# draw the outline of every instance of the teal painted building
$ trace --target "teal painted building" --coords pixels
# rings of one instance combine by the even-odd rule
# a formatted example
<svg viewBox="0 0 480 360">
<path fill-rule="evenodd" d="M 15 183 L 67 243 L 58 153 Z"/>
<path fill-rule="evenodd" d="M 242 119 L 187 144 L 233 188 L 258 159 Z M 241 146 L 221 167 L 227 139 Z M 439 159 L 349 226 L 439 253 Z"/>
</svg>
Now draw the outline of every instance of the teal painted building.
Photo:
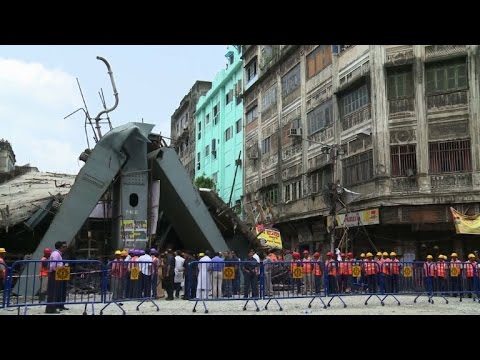
<svg viewBox="0 0 480 360">
<path fill-rule="evenodd" d="M 243 73 L 242 61 L 240 57 L 240 46 L 228 46 L 226 55 L 227 61 L 226 68 L 218 72 L 212 84 L 212 88 L 198 100 L 196 111 L 196 127 L 195 134 L 196 138 L 195 153 L 195 178 L 203 175 L 212 178 L 216 185 L 216 190 L 220 197 L 228 204 L 233 184 L 233 191 L 230 206 L 241 205 L 241 197 L 243 193 L 243 103 L 241 96 Z M 235 177 L 236 163 L 240 163 Z M 241 162 L 237 161 L 240 155 Z"/>
</svg>

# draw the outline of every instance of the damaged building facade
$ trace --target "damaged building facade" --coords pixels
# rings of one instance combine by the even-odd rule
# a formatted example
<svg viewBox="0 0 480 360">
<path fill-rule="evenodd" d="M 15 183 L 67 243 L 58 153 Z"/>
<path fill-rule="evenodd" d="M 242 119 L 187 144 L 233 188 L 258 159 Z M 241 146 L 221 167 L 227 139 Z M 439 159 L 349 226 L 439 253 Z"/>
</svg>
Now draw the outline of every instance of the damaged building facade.
<svg viewBox="0 0 480 360">
<path fill-rule="evenodd" d="M 349 248 L 356 252 L 368 250 L 397 251 L 405 260 L 422 259 L 428 253 L 435 255 L 457 251 L 462 255 L 478 248 L 476 235 L 456 235 L 449 208 L 453 207 L 463 213 L 480 213 L 479 94 L 480 57 L 477 45 L 244 45 L 244 117 L 245 125 L 244 206 L 246 219 L 251 224 L 265 222 L 280 228 L 285 248 L 320 250 L 324 253 L 331 247 L 326 218 L 332 210 L 328 187 L 333 182 L 361 194 L 347 206 L 349 212 L 364 211 L 378 215 L 368 226 L 351 226 L 349 230 Z M 337 228 L 337 245 L 343 230 Z"/>
<path fill-rule="evenodd" d="M 195 115 L 197 103 L 200 97 L 208 92 L 212 86 L 212 82 L 202 81 L 196 81 L 188 93 L 182 100 L 179 106 L 171 117 L 171 144 L 175 149 L 182 164 L 183 164 L 191 178 L 194 179 L 195 173 Z"/>
</svg>

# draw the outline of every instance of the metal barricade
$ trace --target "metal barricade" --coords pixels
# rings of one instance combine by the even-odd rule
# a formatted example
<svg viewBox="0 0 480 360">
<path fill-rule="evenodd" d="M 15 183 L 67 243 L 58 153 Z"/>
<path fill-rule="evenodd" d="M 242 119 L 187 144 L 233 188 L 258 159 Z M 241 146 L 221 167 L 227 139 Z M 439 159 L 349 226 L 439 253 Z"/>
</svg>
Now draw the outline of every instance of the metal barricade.
<svg viewBox="0 0 480 360">
<path fill-rule="evenodd" d="M 132 301 L 138 301 L 139 303 L 136 308 L 137 312 L 143 303 L 150 302 L 156 307 L 156 311 L 159 311 L 159 308 L 155 301 L 158 278 L 157 266 L 152 261 L 124 261 L 120 259 L 108 262 L 106 266 L 104 274 L 105 282 L 105 294 L 104 303 L 106 304 L 100 311 L 100 316 L 109 305 L 113 304 L 121 310 L 123 315 L 127 314 L 123 307 L 123 302 Z"/>
<path fill-rule="evenodd" d="M 255 260 L 250 261 L 224 261 L 220 262 L 204 261 L 193 261 L 188 264 L 186 282 L 191 285 L 189 289 L 185 289 L 188 300 L 196 302 L 192 311 L 196 313 L 196 307 L 199 302 L 203 303 L 205 313 L 209 313 L 205 302 L 212 301 L 230 301 L 235 300 L 246 301 L 242 310 L 246 310 L 248 303 L 252 300 L 256 307 L 256 311 L 260 311 L 257 302 L 261 297 L 264 290 L 264 268 Z M 243 284 L 240 282 L 243 277 Z"/>
<path fill-rule="evenodd" d="M 71 260 L 59 261 L 21 260 L 13 263 L 8 278 L 8 293 L 6 301 L 6 307 L 16 307 L 20 314 L 20 308 L 24 308 L 25 315 L 29 306 L 46 306 L 46 313 L 56 313 L 60 310 L 67 310 L 64 305 L 73 304 L 85 304 L 83 315 L 86 315 L 87 306 L 91 305 L 92 314 L 94 314 L 94 304 L 103 302 L 104 287 L 103 266 L 98 260 Z M 14 286 L 19 289 L 18 293 L 13 292 Z M 23 275 L 16 275 L 23 271 Z"/>
</svg>

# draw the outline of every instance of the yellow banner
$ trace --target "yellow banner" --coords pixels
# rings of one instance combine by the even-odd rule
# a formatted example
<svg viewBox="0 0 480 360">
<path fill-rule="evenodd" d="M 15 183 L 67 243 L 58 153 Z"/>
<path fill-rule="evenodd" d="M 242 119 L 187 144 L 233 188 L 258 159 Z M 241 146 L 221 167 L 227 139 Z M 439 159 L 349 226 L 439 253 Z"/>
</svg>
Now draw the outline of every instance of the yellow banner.
<svg viewBox="0 0 480 360">
<path fill-rule="evenodd" d="M 264 228 L 263 225 L 257 225 L 256 228 L 256 232 L 258 236 L 257 236 L 260 242 L 261 246 L 266 247 L 278 249 L 282 249 L 282 242 L 280 233 L 278 230 L 271 228 Z M 263 234 L 262 232 L 263 229 Z"/>
<path fill-rule="evenodd" d="M 351 227 L 371 225 L 379 224 L 379 208 L 375 208 L 344 214 L 340 214 L 336 215 L 337 227 Z M 327 228 L 331 227 L 333 217 L 328 215 L 327 220 Z"/>
<path fill-rule="evenodd" d="M 456 234 L 480 234 L 480 214 L 472 215 L 464 215 L 455 210 L 453 207 L 450 207 L 451 212 L 453 217 L 453 221 L 456 229 Z"/>
</svg>

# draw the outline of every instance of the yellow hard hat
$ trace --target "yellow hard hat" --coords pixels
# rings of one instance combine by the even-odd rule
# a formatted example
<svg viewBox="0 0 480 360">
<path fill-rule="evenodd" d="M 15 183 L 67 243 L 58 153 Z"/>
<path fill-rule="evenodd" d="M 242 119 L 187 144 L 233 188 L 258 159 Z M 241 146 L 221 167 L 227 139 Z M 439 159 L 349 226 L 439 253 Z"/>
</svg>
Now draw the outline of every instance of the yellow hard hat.
<svg viewBox="0 0 480 360">
<path fill-rule="evenodd" d="M 396 253 L 392 251 L 390 254 L 390 256 L 397 256 L 397 254 Z"/>
<path fill-rule="evenodd" d="M 446 260 L 448 260 L 448 257 L 445 255 L 443 255 L 443 259 Z"/>
<path fill-rule="evenodd" d="M 382 252 L 378 251 L 380 252 L 377 252 L 376 256 L 382 256 Z"/>
<path fill-rule="evenodd" d="M 6 252 L 5 248 L 0 248 L 0 253 L 6 253 Z"/>
<path fill-rule="evenodd" d="M 444 259 L 444 257 L 441 253 L 438 257 L 440 259 Z"/>
<path fill-rule="evenodd" d="M 206 255 L 202 252 L 197 255 L 200 257 L 202 257 Z"/>
<path fill-rule="evenodd" d="M 373 254 L 371 252 L 367 252 L 366 257 L 373 257 Z"/>
<path fill-rule="evenodd" d="M 122 252 L 121 250 L 121 255 L 124 256 L 128 256 L 128 251 L 127 250 L 123 250 Z"/>
<path fill-rule="evenodd" d="M 381 255 L 385 256 L 389 256 L 390 255 L 386 252 L 382 252 L 384 253 Z"/>
<path fill-rule="evenodd" d="M 360 256 L 362 258 L 366 257 L 365 256 L 365 253 L 361 253 Z"/>
<path fill-rule="evenodd" d="M 455 252 L 451 254 L 451 257 L 458 257 L 457 252 L 456 254 Z"/>
<path fill-rule="evenodd" d="M 468 256 L 469 260 L 471 258 L 475 258 L 476 256 L 472 253 L 471 252 Z"/>
<path fill-rule="evenodd" d="M 427 255 L 426 259 L 433 259 L 433 256 L 431 255 Z"/>
<path fill-rule="evenodd" d="M 118 250 L 116 250 L 114 254 L 117 255 L 122 255 L 122 251 Z"/>
</svg>

